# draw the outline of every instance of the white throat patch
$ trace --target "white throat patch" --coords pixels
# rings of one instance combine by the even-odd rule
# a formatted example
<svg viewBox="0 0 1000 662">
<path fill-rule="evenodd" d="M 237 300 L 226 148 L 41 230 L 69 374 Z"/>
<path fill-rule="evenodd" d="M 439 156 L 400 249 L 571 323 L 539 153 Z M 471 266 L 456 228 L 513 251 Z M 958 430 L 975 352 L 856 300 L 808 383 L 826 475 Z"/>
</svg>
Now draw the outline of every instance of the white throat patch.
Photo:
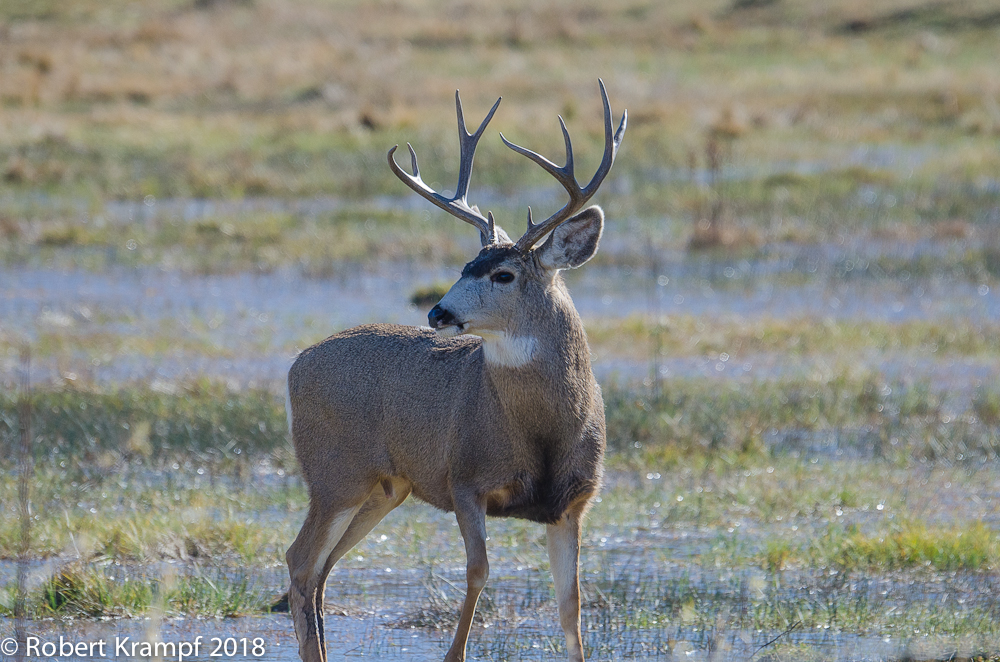
<svg viewBox="0 0 1000 662">
<path fill-rule="evenodd" d="M 484 355 L 487 362 L 493 365 L 511 368 L 521 367 L 532 361 L 536 346 L 536 338 L 529 336 L 514 336 L 502 332 L 498 333 L 482 334 Z"/>
</svg>

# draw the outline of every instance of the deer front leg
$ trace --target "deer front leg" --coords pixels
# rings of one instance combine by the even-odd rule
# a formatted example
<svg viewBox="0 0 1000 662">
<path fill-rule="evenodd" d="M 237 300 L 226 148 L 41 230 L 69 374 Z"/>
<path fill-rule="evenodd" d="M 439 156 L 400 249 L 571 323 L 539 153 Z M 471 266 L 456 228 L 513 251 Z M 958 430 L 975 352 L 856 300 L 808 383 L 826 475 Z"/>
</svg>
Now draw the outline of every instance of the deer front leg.
<svg viewBox="0 0 1000 662">
<path fill-rule="evenodd" d="M 445 658 L 445 662 L 464 662 L 466 655 L 466 647 L 478 599 L 488 579 L 489 573 L 489 566 L 486 549 L 485 505 L 471 495 L 461 499 L 455 498 L 455 511 L 461 533 L 465 542 L 467 557 L 467 594 L 464 601 L 454 641 Z"/>
<path fill-rule="evenodd" d="M 582 509 L 571 508 L 557 524 L 547 526 L 547 547 L 554 584 L 561 626 L 566 638 L 569 662 L 584 662 L 580 624 L 579 560 Z"/>
</svg>

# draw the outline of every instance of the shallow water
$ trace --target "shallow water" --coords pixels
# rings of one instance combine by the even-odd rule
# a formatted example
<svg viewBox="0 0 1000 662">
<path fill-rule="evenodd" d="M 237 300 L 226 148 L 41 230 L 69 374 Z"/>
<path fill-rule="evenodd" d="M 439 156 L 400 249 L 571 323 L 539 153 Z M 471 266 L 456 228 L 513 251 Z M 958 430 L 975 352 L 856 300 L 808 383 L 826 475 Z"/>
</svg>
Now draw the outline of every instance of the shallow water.
<svg viewBox="0 0 1000 662">
<path fill-rule="evenodd" d="M 201 276 L 147 269 L 119 269 L 105 273 L 40 269 L 0 269 L 0 330 L 10 339 L 37 340 L 40 334 L 50 332 L 100 339 L 160 339 L 160 349 L 121 352 L 109 357 L 84 351 L 61 365 L 43 359 L 35 362 L 33 382 L 47 382 L 73 373 L 100 383 L 151 380 L 177 381 L 207 375 L 239 383 L 281 383 L 297 350 L 343 328 L 374 321 L 419 325 L 426 323 L 425 313 L 408 302 L 409 293 L 423 284 L 454 281 L 457 274 L 449 268 L 427 269 L 398 264 L 383 265 L 379 273 L 346 267 L 337 278 L 311 279 L 292 269 L 276 273 Z M 717 269 L 698 262 L 677 268 L 688 273 L 666 277 L 666 285 L 658 285 L 647 272 L 593 267 L 569 274 L 570 289 L 584 319 L 622 317 L 639 313 L 658 315 L 695 315 L 707 318 L 866 319 L 895 322 L 913 319 L 1000 321 L 1000 296 L 985 285 L 937 278 L 918 281 L 814 278 L 797 285 L 782 285 L 748 267 L 744 275 L 729 278 L 700 273 Z M 859 357 L 859 362 L 889 375 L 916 375 L 947 388 L 965 388 L 998 373 L 993 362 L 878 354 Z M 769 378 L 811 373 L 829 366 L 767 354 L 746 362 L 723 364 L 706 357 L 669 358 L 657 364 L 663 377 L 688 376 Z M 641 378 L 650 375 L 649 361 L 597 355 L 595 369 L 600 377 Z M 15 357 L 0 357 L 0 378 L 13 376 Z"/>
<path fill-rule="evenodd" d="M 792 522 L 764 524 L 746 520 L 727 536 L 719 526 L 661 525 L 658 514 L 632 509 L 625 522 L 598 515 L 586 526 L 581 569 L 585 641 L 594 659 L 644 659 L 745 660 L 758 648 L 783 633 L 740 628 L 742 609 L 778 602 L 805 610 L 823 609 L 830 599 L 844 606 L 864 604 L 881 620 L 896 610 L 916 610 L 936 619 L 951 613 L 997 613 L 1000 588 L 996 577 L 984 573 L 915 571 L 876 574 L 807 567 L 771 572 L 744 563 L 728 568 L 724 546 L 736 546 L 740 555 L 759 553 L 769 540 L 788 536 Z M 426 538 L 416 556 L 403 553 L 376 530 L 336 567 L 327 586 L 329 659 L 441 659 L 446 651 L 465 583 L 464 555 L 452 515 L 413 502 L 391 513 L 383 526 L 388 534 L 408 525 L 420 526 Z M 489 520 L 491 575 L 470 644 L 470 659 L 561 659 L 561 639 L 548 570 L 536 565 L 541 539 L 544 528 L 506 520 Z M 29 632 L 48 642 L 61 636 L 76 641 L 114 641 L 114 637 L 144 638 L 151 630 L 170 643 L 193 642 L 197 636 L 264 640 L 266 660 L 297 660 L 292 624 L 286 614 L 231 619 L 167 619 L 160 627 L 155 620 L 41 621 L 30 623 Z M 989 650 L 1000 643 L 979 638 L 930 637 L 904 628 L 874 635 L 823 627 L 795 630 L 780 637 L 783 644 L 801 644 L 826 661 L 888 660 L 919 649 L 945 659 L 950 652 Z M 255 567 L 248 572 L 254 588 L 277 596 L 288 585 L 285 567 Z M 823 534 L 825 519 L 800 517 L 794 521 L 798 541 Z M 65 561 L 51 559 L 32 563 L 28 574 L 38 582 Z M 178 573 L 190 570 L 186 564 L 170 561 L 133 568 L 136 573 L 159 575 L 168 564 Z M 693 597 L 702 613 L 719 614 L 708 619 L 711 627 L 685 617 L 683 605 Z M 865 518 L 887 517 L 873 511 L 846 516 L 843 523 L 865 526 Z M 0 586 L 13 579 L 15 564 L 0 561 Z M 218 567 L 207 571 L 247 576 L 247 569 Z M 959 500 L 949 507 L 953 516 L 972 505 Z M 0 618 L 0 636 L 8 636 L 14 626 Z M 70 656 L 62 659 L 122 659 L 110 656 L 89 658 Z M 513 536 L 521 549 L 504 542 Z M 438 623 L 438 628 L 419 626 L 421 622 Z"/>
<path fill-rule="evenodd" d="M 897 659 L 908 652 L 920 652 L 928 659 L 947 659 L 952 653 L 993 651 L 999 642 L 980 637 L 953 638 L 906 633 L 878 636 L 857 635 L 827 628 L 760 631 L 741 629 L 726 616 L 717 626 L 703 631 L 678 619 L 664 618 L 661 625 L 627 626 L 611 611 L 586 607 L 583 616 L 584 641 L 593 659 L 675 659 L 743 661 L 771 641 L 808 647 L 811 655 L 836 662 Z M 437 590 L 418 580 L 373 583 L 373 572 L 337 573 L 328 590 L 326 628 L 330 661 L 363 657 L 389 660 L 442 659 L 450 643 L 453 625 L 444 621 L 439 629 L 413 626 L 409 624 L 428 604 L 428 590 Z M 184 658 L 195 660 L 226 659 L 298 660 L 291 620 L 285 613 L 231 619 L 155 618 L 97 621 L 61 620 L 29 623 L 26 632 L 43 642 L 105 642 L 106 655 L 68 655 L 59 660 L 100 660 L 133 659 L 123 654 L 135 642 L 156 641 L 194 644 L 201 636 L 202 654 Z M 547 578 L 530 577 L 493 580 L 480 606 L 486 620 L 475 624 L 469 644 L 469 659 L 561 659 L 563 647 L 555 609 L 548 595 Z M 722 598 L 745 585 L 718 571 L 692 580 L 704 582 L 701 589 Z M 910 599 L 948 600 L 950 591 L 916 597 L 909 586 Z M 880 594 L 886 583 L 876 579 L 860 590 Z M 0 618 L 0 637 L 13 634 L 13 622 Z M 594 597 L 593 583 L 583 577 L 584 600 Z M 450 596 L 446 610 L 457 610 L 458 597 Z M 789 577 L 789 592 L 804 591 Z M 248 645 L 251 654 L 243 656 L 241 646 Z M 647 575 L 644 585 L 647 591 L 651 581 Z M 458 577 L 446 578 L 457 585 Z M 207 654 L 215 647 L 216 656 Z"/>
</svg>

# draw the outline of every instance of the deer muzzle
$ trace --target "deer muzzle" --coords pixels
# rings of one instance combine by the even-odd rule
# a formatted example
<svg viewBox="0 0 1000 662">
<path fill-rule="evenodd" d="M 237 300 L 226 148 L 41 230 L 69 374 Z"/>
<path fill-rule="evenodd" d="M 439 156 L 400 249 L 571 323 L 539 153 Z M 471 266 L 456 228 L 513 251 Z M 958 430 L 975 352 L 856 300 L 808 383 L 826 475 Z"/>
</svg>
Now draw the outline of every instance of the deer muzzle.
<svg viewBox="0 0 1000 662">
<path fill-rule="evenodd" d="M 428 318 L 429 326 L 433 329 L 439 331 L 453 327 L 459 334 L 463 331 L 465 325 L 457 321 L 452 313 L 438 304 L 431 309 L 428 314 Z"/>
</svg>

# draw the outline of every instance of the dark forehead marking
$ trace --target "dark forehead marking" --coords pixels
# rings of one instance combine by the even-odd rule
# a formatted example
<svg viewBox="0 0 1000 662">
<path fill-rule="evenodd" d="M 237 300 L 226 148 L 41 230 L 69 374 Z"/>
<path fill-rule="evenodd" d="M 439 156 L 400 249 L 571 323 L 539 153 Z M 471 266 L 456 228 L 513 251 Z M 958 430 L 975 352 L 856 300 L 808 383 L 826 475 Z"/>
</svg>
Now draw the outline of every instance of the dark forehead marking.
<svg viewBox="0 0 1000 662">
<path fill-rule="evenodd" d="M 464 266 L 462 273 L 462 277 L 468 277 L 479 278 L 487 275 L 508 259 L 521 255 L 512 244 L 503 246 L 492 246 L 484 248 L 476 258 Z"/>
</svg>

